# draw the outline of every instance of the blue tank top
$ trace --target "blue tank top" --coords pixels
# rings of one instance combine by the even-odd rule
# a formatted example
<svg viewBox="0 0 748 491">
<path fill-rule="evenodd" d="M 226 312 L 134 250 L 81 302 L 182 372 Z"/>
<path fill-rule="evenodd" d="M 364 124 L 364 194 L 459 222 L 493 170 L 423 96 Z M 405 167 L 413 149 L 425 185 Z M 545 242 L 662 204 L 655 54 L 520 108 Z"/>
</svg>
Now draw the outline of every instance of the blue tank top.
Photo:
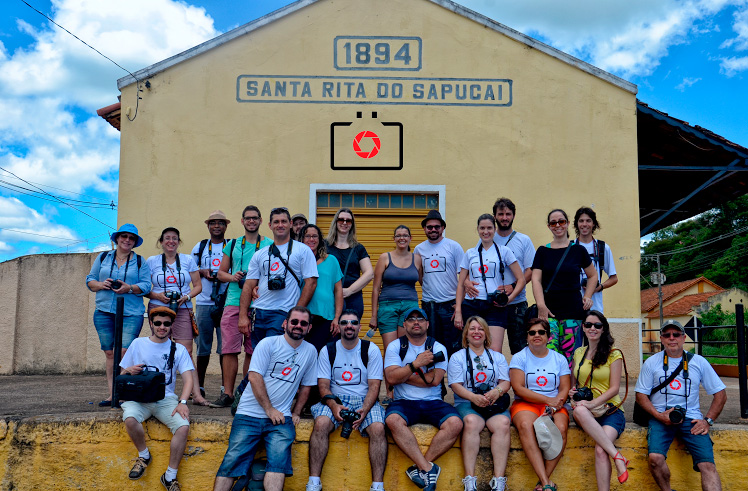
<svg viewBox="0 0 748 491">
<path fill-rule="evenodd" d="M 418 271 L 415 265 L 414 256 L 412 253 L 412 262 L 410 266 L 405 268 L 400 268 L 393 264 L 390 253 L 388 253 L 389 262 L 383 274 L 382 287 L 379 298 L 380 301 L 404 300 L 411 300 L 418 301 L 418 295 L 414 286 L 418 280 Z"/>
</svg>

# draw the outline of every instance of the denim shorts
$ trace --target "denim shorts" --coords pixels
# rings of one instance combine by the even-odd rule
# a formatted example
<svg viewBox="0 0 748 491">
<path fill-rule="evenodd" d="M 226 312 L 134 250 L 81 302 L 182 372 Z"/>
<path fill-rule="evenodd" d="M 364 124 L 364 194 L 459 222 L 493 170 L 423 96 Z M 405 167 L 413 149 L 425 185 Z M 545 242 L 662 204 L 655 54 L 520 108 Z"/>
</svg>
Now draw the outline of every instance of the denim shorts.
<svg viewBox="0 0 748 491">
<path fill-rule="evenodd" d="M 408 426 L 421 423 L 425 423 L 438 428 L 450 417 L 460 417 L 456 409 L 451 405 L 441 400 L 405 400 L 402 399 L 393 401 L 387 408 L 385 420 L 392 414 L 400 415 L 405 421 Z"/>
<path fill-rule="evenodd" d="M 403 326 L 404 314 L 410 309 L 419 307 L 417 300 L 407 300 L 403 301 L 397 300 L 386 300 L 378 303 L 377 317 L 378 329 L 381 334 L 392 332 L 396 332 L 398 327 Z"/>
<path fill-rule="evenodd" d="M 455 405 L 455 408 L 459 414 L 460 418 L 463 420 L 468 414 L 473 414 L 481 418 L 483 418 L 478 412 L 473 409 L 471 403 L 460 403 Z M 509 408 L 507 408 L 504 412 L 496 414 L 488 419 L 491 419 L 495 416 L 501 416 L 511 419 Z"/>
<path fill-rule="evenodd" d="M 291 447 L 296 435 L 295 429 L 291 417 L 285 417 L 285 423 L 275 426 L 269 418 L 258 418 L 240 414 L 236 414 L 233 420 L 227 450 L 216 476 L 235 478 L 245 476 L 253 461 L 258 448 L 258 444 L 263 440 L 266 451 L 267 459 L 266 472 L 282 473 L 288 476 L 293 476 L 293 471 L 291 461 Z"/>
<path fill-rule="evenodd" d="M 497 326 L 506 328 L 508 321 L 508 307 L 497 307 L 487 300 L 473 299 L 464 299 L 462 302 L 462 311 L 463 323 L 471 316 L 480 316 L 486 321 L 489 326 Z"/>
<path fill-rule="evenodd" d="M 678 425 L 666 425 L 654 419 L 650 419 L 647 434 L 648 452 L 659 454 L 666 456 L 673 439 L 677 436 L 681 438 L 692 458 L 694 471 L 699 471 L 697 465 L 705 462 L 714 463 L 713 448 L 713 443 L 709 434 L 703 435 L 694 435 L 690 432 L 694 424 L 687 420 Z"/>
<path fill-rule="evenodd" d="M 251 344 L 254 349 L 262 339 L 268 336 L 281 335 L 284 333 L 282 325 L 287 316 L 287 312 L 282 310 L 253 309 L 253 319 L 251 329 Z"/>
<path fill-rule="evenodd" d="M 95 310 L 93 317 L 93 321 L 98 335 L 102 351 L 111 351 L 114 347 L 114 336 L 115 314 Z M 141 331 L 144 320 L 142 315 L 136 316 L 123 316 L 122 348 L 127 350 L 134 339 L 138 337 Z"/>
<path fill-rule="evenodd" d="M 611 414 L 607 414 L 594 419 L 602 426 L 608 426 L 616 430 L 617 434 L 617 438 L 619 438 L 624 430 L 626 422 L 624 414 L 622 410 L 619 408 Z"/>
<path fill-rule="evenodd" d="M 197 356 L 210 356 L 213 343 L 213 334 L 215 330 L 217 344 L 216 353 L 220 355 L 222 352 L 222 342 L 220 325 L 215 325 L 211 317 L 210 313 L 214 306 L 208 305 L 196 305 L 195 308 L 196 322 L 197 320 L 199 334 L 196 340 L 197 344 Z"/>
</svg>

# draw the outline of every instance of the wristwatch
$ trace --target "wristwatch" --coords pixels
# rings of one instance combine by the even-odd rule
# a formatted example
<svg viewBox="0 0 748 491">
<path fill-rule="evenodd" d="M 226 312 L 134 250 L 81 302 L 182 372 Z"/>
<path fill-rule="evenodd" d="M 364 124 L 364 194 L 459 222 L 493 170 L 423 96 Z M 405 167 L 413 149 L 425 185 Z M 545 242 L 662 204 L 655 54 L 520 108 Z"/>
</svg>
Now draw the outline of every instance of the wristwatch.
<svg viewBox="0 0 748 491">
<path fill-rule="evenodd" d="M 135 292 L 133 292 L 133 288 L 131 285 L 130 288 L 128 292 L 129 293 L 131 294 Z"/>
<path fill-rule="evenodd" d="M 187 400 L 183 400 L 185 399 L 179 401 L 180 404 L 185 404 L 185 405 L 187 404 Z"/>
<path fill-rule="evenodd" d="M 710 427 L 714 425 L 714 420 L 711 418 L 708 417 L 704 418 L 707 423 L 708 423 Z"/>
</svg>

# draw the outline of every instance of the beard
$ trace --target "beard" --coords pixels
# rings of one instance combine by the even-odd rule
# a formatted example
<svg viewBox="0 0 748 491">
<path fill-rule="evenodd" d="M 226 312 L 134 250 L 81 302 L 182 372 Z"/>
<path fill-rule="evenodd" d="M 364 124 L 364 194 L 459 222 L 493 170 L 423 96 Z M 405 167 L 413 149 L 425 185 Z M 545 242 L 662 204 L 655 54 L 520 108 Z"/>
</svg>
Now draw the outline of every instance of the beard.
<svg viewBox="0 0 748 491">
<path fill-rule="evenodd" d="M 497 222 L 498 228 L 499 230 L 503 231 L 507 231 L 512 229 L 513 223 L 513 219 L 507 226 L 504 226 L 500 223 L 502 222 Z"/>
<path fill-rule="evenodd" d="M 346 329 L 342 331 L 342 337 L 347 340 L 351 340 L 356 339 L 357 335 L 355 330 L 350 330 Z"/>
<path fill-rule="evenodd" d="M 297 327 L 292 327 L 290 326 L 286 328 L 286 334 L 292 339 L 297 340 L 301 340 L 305 337 L 304 333 L 302 328 Z"/>
</svg>

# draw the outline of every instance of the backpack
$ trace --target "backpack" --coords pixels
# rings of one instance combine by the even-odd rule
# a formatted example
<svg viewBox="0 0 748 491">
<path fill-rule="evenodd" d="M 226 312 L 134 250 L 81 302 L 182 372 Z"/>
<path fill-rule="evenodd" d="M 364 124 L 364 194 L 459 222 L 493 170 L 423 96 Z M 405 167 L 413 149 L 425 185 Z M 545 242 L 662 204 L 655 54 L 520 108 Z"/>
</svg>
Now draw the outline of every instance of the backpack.
<svg viewBox="0 0 748 491">
<path fill-rule="evenodd" d="M 368 352 L 371 342 L 367 340 L 361 340 L 361 347 L 360 354 L 363 366 L 368 369 L 368 359 L 369 357 Z M 336 357 L 336 352 L 337 348 L 336 345 L 337 341 L 332 341 L 327 344 L 328 355 L 331 368 L 334 366 L 334 362 Z"/>
<path fill-rule="evenodd" d="M 401 360 L 403 362 L 408 350 L 409 342 L 406 335 L 399 338 L 400 346 L 399 355 Z M 427 336 L 425 347 L 426 350 L 433 350 L 435 342 L 435 338 L 431 336 Z M 443 378 L 441 384 L 441 396 L 443 400 L 447 393 L 447 389 Z"/>
</svg>

